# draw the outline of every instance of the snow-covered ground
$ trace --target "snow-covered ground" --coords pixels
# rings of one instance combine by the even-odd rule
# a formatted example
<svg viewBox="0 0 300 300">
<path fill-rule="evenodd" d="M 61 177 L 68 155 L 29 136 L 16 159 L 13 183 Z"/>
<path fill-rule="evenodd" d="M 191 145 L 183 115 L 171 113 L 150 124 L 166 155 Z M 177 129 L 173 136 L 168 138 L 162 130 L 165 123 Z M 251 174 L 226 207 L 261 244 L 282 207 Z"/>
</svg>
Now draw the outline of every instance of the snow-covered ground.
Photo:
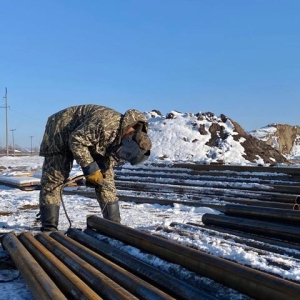
<svg viewBox="0 0 300 300">
<path fill-rule="evenodd" d="M 199 230 L 194 231 L 193 238 L 176 235 L 172 233 L 162 233 L 178 242 L 233 261 L 278 275 L 284 278 L 300 281 L 300 262 L 294 259 L 290 261 L 288 257 L 268 252 L 258 253 L 256 249 L 224 238 L 223 234 L 210 235 Z M 204 213 L 211 213 L 218 214 L 219 212 L 207 207 L 194 207 L 177 204 L 173 205 L 143 204 L 137 204 L 133 202 L 120 202 L 122 224 L 141 230 L 146 230 L 157 233 L 156 229 L 160 226 L 167 226 L 173 222 L 185 223 L 190 222 L 200 222 Z M 1 219 L 0 224 L 2 233 L 13 231 L 17 234 L 23 231 L 39 229 L 39 223 L 35 221 L 38 210 L 38 203 L 39 191 L 22 191 L 16 188 L 0 185 L 0 205 Z M 72 227 L 85 229 L 86 225 L 86 216 L 92 214 L 101 215 L 97 200 L 75 195 L 63 195 L 67 211 L 72 223 Z M 43 161 L 43 157 L 0 157 L 0 166 L 7 168 L 1 172 L 7 176 L 18 175 L 18 171 L 13 171 L 18 167 L 24 171 L 32 171 L 38 178 Z M 33 299 L 21 277 L 9 282 L 0 284 L 0 299 Z M 62 208 L 60 214 L 59 228 L 65 230 L 69 228 L 69 223 Z M 0 280 L 4 281 L 15 276 L 15 274 L 0 270 Z M 232 291 L 230 299 L 246 299 Z M 0 256 L 3 261 L 7 254 L 2 248 Z M 129 252 L 135 252 L 132 247 L 127 247 Z M 170 268 L 166 264 L 164 268 Z M 127 195 L 131 193 L 127 191 Z"/>
<path fill-rule="evenodd" d="M 290 262 L 288 257 L 269 253 L 258 253 L 256 249 L 244 245 L 224 238 L 222 234 L 211 234 L 195 229 L 192 237 L 181 236 L 171 233 L 164 233 L 155 230 L 163 226 L 167 226 L 173 222 L 185 223 L 192 222 L 201 222 L 203 214 L 208 213 L 218 214 L 219 212 L 207 207 L 194 207 L 177 204 L 172 205 L 146 204 L 137 204 L 133 202 L 120 202 L 122 224 L 138 229 L 163 234 L 178 242 L 233 261 L 278 275 L 288 279 L 292 279 L 300 282 L 300 263 L 294 260 Z M 149 159 L 149 163 L 159 163 L 172 164 L 172 162 L 210 163 L 222 158 L 225 163 L 246 165 L 250 163 L 243 158 L 244 150 L 240 143 L 233 140 L 234 129 L 230 120 L 222 124 L 229 137 L 217 147 L 209 147 L 204 144 L 210 139 L 210 134 L 200 135 L 198 129 L 201 123 L 207 130 L 212 122 L 218 122 L 219 118 L 211 115 L 211 119 L 204 118 L 200 120 L 194 114 L 183 114 L 173 111 L 174 119 L 167 119 L 153 112 L 147 115 L 150 127 L 149 134 L 153 142 L 153 148 Z M 39 191 L 22 191 L 16 188 L 0 185 L 0 218 L 1 232 L 4 233 L 13 231 L 17 234 L 23 231 L 31 230 L 35 231 L 39 229 L 40 224 L 36 221 L 36 214 L 38 213 Z M 5 176 L 11 180 L 20 181 L 19 174 L 32 173 L 35 178 L 40 179 L 43 158 L 37 156 L 17 157 L 0 157 L 0 175 Z M 98 204 L 96 200 L 77 195 L 64 195 L 63 199 L 73 228 L 86 228 L 86 216 L 92 214 L 101 214 Z M 0 270 L 0 287 L 0 299 L 33 299 L 25 283 L 22 278 L 17 278 L 10 282 L 6 282 L 9 278 L 14 278 L 16 274 L 10 271 Z M 67 230 L 70 225 L 64 211 L 61 206 L 59 226 L 60 229 Z M 248 299 L 235 292 L 227 292 L 228 296 L 222 299 Z M 4 250 L 0 248 L 0 258 L 3 263 L 7 254 Z M 126 246 L 126 250 L 142 257 L 142 253 L 135 253 L 134 248 Z M 170 268 L 169 264 L 163 264 L 155 258 L 154 263 L 161 264 L 161 268 Z M 140 172 L 147 172 L 147 167 L 141 165 Z M 127 196 L 131 196 L 131 191 L 122 191 Z M 147 261 L 148 255 L 140 258 Z M 222 288 L 218 287 L 215 288 L 222 293 Z M 172 199 L 176 200 L 176 196 L 172 194 Z M 264 163 L 258 158 L 257 163 Z M 75 167 L 73 172 L 78 172 Z M 182 271 L 182 275 L 188 273 Z M 165 183 L 169 183 L 166 178 Z M 207 198 L 207 202 L 212 200 Z"/>
</svg>

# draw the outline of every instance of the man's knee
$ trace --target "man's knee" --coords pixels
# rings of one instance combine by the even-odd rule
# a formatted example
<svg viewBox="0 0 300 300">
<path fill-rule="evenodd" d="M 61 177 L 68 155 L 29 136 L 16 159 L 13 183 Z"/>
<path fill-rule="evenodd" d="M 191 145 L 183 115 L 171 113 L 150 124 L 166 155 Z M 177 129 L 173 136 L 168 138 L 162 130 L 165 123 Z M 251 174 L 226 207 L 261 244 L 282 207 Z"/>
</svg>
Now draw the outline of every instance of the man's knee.
<svg viewBox="0 0 300 300">
<path fill-rule="evenodd" d="M 50 205 L 48 204 L 56 205 L 60 205 L 61 201 L 61 190 L 59 189 L 50 190 L 44 189 L 42 188 L 40 192 L 39 199 L 39 200 L 40 205 Z"/>
</svg>

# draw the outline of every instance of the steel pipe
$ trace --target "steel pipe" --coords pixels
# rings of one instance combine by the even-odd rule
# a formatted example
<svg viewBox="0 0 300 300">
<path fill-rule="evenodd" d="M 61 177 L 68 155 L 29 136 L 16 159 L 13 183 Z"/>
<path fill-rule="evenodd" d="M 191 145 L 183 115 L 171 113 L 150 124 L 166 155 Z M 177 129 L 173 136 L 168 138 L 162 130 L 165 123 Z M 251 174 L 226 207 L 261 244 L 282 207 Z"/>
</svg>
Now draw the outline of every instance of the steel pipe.
<svg viewBox="0 0 300 300">
<path fill-rule="evenodd" d="M 261 205 L 262 207 L 264 202 L 266 206 L 274 205 L 272 207 L 285 208 L 289 208 L 293 206 L 295 201 L 295 195 L 275 194 L 261 194 L 253 193 L 253 191 L 248 191 L 248 194 L 243 194 L 228 190 L 227 191 L 218 189 L 207 189 L 203 190 L 198 189 L 188 195 L 192 197 L 193 201 L 203 198 L 204 197 L 209 198 L 218 197 L 219 200 L 238 203 L 244 200 L 251 202 L 248 204 L 252 204 L 252 201 L 255 201 L 263 203 Z M 64 194 L 78 194 L 87 197 L 92 198 L 96 198 L 95 193 L 90 191 L 75 190 L 68 190 L 64 189 Z M 161 196 L 164 192 L 163 188 L 158 188 L 156 192 Z M 122 201 L 128 201 L 126 196 L 121 195 L 117 194 Z M 128 189 L 134 189 L 135 187 L 128 185 Z M 122 187 L 118 186 L 116 187 L 119 189 Z M 130 201 L 134 201 L 132 197 Z M 150 192 L 153 193 L 153 188 Z M 138 196 L 136 201 L 139 201 Z M 135 189 L 138 190 L 143 190 L 141 189 Z M 238 196 L 240 198 L 235 198 Z M 252 198 L 248 197 L 252 196 Z"/>
<path fill-rule="evenodd" d="M 273 190 L 268 190 L 261 188 L 241 188 L 229 186 L 219 187 L 213 186 L 197 186 L 175 185 L 162 183 L 158 184 L 152 183 L 122 182 L 116 182 L 117 189 L 153 192 L 153 191 L 166 192 L 172 191 L 180 194 L 184 194 L 189 193 L 190 195 L 217 196 L 223 197 L 226 196 L 237 196 L 241 198 L 248 198 L 253 194 L 252 198 L 259 200 L 290 203 L 294 203 L 295 194 L 287 194 L 287 195 L 279 193 Z"/>
<path fill-rule="evenodd" d="M 287 203 L 276 202 L 259 200 L 253 199 L 243 199 L 231 197 L 227 197 L 221 198 L 220 196 L 219 200 L 224 200 L 222 201 L 229 202 L 234 204 L 247 205 L 251 206 L 268 207 L 282 209 L 291 209 L 292 207 L 292 202 L 291 204 Z M 226 209 L 224 207 L 224 209 L 222 212 Z"/>
<path fill-rule="evenodd" d="M 61 233 L 57 232 L 51 233 L 51 237 L 70 250 L 84 260 L 90 264 L 124 288 L 128 291 L 133 294 L 140 299 L 175 299 L 136 276 L 100 255 Z"/>
<path fill-rule="evenodd" d="M 199 274 L 210 278 L 231 288 L 235 289 L 256 299 L 275 299 L 280 300 L 295 299 L 299 298 L 300 292 L 300 285 L 244 266 L 238 264 L 188 247 L 180 245 L 174 242 L 157 237 L 151 235 L 96 216 L 91 216 L 87 218 L 87 226 L 93 228 L 101 233 L 122 241 L 174 263 L 179 264 L 186 268 Z"/>
<path fill-rule="evenodd" d="M 122 187 L 127 187 L 128 185 L 132 185 L 138 188 L 144 187 L 151 188 L 155 188 L 161 185 L 164 185 L 164 188 L 182 189 L 182 185 L 187 190 L 196 188 L 199 189 L 209 188 L 229 190 L 233 189 L 241 191 L 247 191 L 269 193 L 279 193 L 294 194 L 299 194 L 299 187 L 294 185 L 283 185 L 266 183 L 264 184 L 259 182 L 252 186 L 253 182 L 241 182 L 230 180 L 207 181 L 195 180 L 191 177 L 190 180 L 180 179 L 169 179 L 167 184 L 163 182 L 160 178 L 152 177 L 151 179 L 151 183 L 149 183 L 149 178 L 140 178 L 137 182 L 133 176 L 129 176 L 129 178 L 125 177 L 122 179 L 116 180 L 116 185 Z"/>
<path fill-rule="evenodd" d="M 293 242 L 294 243 L 300 243 L 300 236 L 299 227 L 286 225 L 277 224 L 277 223 L 258 221 L 235 217 L 231 217 L 223 215 L 207 214 L 202 215 L 202 222 L 206 225 L 211 225 L 223 227 L 261 235 L 275 238 Z"/>
<path fill-rule="evenodd" d="M 157 171 L 149 170 L 137 171 L 139 170 L 129 170 L 127 169 L 125 173 L 116 169 L 115 170 L 115 180 L 135 180 L 134 178 L 140 179 L 141 178 L 151 178 L 153 177 L 163 179 L 165 178 L 170 179 L 184 180 L 192 178 L 198 181 L 209 181 L 214 182 L 218 181 L 227 182 L 237 182 L 250 183 L 257 182 L 261 184 L 275 184 L 284 183 L 287 185 L 297 185 L 299 181 L 297 180 L 293 181 L 293 179 L 291 175 L 284 174 L 280 175 L 269 175 L 265 176 L 262 172 L 261 174 L 257 173 L 254 175 L 240 172 L 238 173 L 228 173 L 220 171 L 206 172 L 208 171 L 197 171 L 199 172 L 184 170 L 186 171 L 182 171 L 176 170 L 170 171 L 165 168 Z"/>
<path fill-rule="evenodd" d="M 196 183 L 178 182 L 165 183 L 161 181 L 157 182 L 154 177 L 151 182 L 131 181 L 126 181 L 116 180 L 116 186 L 119 188 L 129 188 L 133 187 L 136 189 L 144 190 L 148 190 L 152 189 L 153 190 L 157 189 L 168 190 L 172 190 L 182 192 L 189 192 L 194 193 L 201 192 L 207 190 L 208 193 L 212 189 L 213 189 L 225 192 L 230 193 L 233 188 L 241 192 L 247 191 L 247 192 L 251 191 L 253 193 L 277 193 L 272 186 L 268 189 L 263 186 L 264 185 L 248 186 L 239 185 L 235 184 L 234 186 L 229 183 L 223 184 L 223 182 L 217 182 L 212 184 L 208 184 L 205 182 Z"/>
<path fill-rule="evenodd" d="M 269 192 L 269 193 L 260 192 L 260 195 L 255 195 L 255 199 L 265 201 L 277 202 L 286 203 L 292 203 L 295 196 L 294 194 L 288 194 L 278 193 L 274 192 L 274 193 Z M 245 198 L 249 198 L 249 194 L 245 194 Z M 247 193 L 249 192 L 248 190 Z M 240 198 L 240 195 L 239 196 Z"/>
<path fill-rule="evenodd" d="M 171 205 L 176 203 L 188 206 L 208 207 L 224 212 L 225 209 L 223 205 L 203 203 L 201 201 L 203 197 L 198 197 L 194 196 L 190 201 L 182 200 L 178 200 L 166 199 L 143 197 L 138 197 L 134 196 L 122 195 L 118 194 L 119 201 L 141 203 L 157 203 L 163 205 Z M 245 199 L 237 198 L 233 196 L 231 197 L 223 197 L 219 196 L 218 200 L 240 204 L 251 205 L 263 207 L 269 207 L 283 209 L 292 209 L 294 200 L 291 198 L 288 203 L 285 203 L 266 201 L 251 199 Z M 71 195 L 76 194 L 91 198 L 96 198 L 95 192 L 88 191 L 82 190 L 64 190 L 64 194 Z M 214 198 L 211 196 L 206 196 L 206 198 Z"/>
<path fill-rule="evenodd" d="M 264 220 L 277 221 L 281 222 L 288 223 L 300 224 L 300 216 L 299 212 L 291 210 L 280 209 L 274 208 L 268 208 L 253 206 L 236 205 L 232 204 L 225 204 L 225 213 L 226 215 L 242 217 L 253 218 Z"/>
<path fill-rule="evenodd" d="M 18 238 L 36 260 L 47 273 L 55 283 L 68 299 L 92 299 L 90 300 L 102 299 L 87 285 L 72 272 L 58 259 L 49 251 L 41 244 L 30 234 L 25 232 L 19 235 Z"/>
<path fill-rule="evenodd" d="M 13 232 L 7 234 L 3 237 L 2 242 L 3 247 L 7 250 L 28 286 L 32 294 L 35 299 L 41 299 L 50 300 L 55 299 L 64 300 L 68 299 L 64 295 L 54 283 L 47 274 L 36 261 L 26 249 L 18 239 Z"/>
<path fill-rule="evenodd" d="M 272 173 L 276 173 L 280 174 L 282 173 L 300 177 L 300 172 L 299 168 L 279 167 L 271 166 L 273 167 L 257 166 L 251 166 L 229 165 L 207 165 L 193 164 L 177 163 L 172 165 L 172 167 L 177 168 L 185 168 L 190 170 L 201 171 L 205 170 L 208 171 L 216 170 L 221 171 L 247 172 L 255 172 Z"/>
<path fill-rule="evenodd" d="M 71 270 L 79 277 L 85 282 L 98 294 L 105 299 L 129 299 L 127 300 L 137 299 L 137 298 L 114 282 L 109 278 L 95 268 L 63 246 L 59 243 L 49 236 L 42 234 L 38 234 L 34 237 L 42 244 L 58 258 Z"/>
<path fill-rule="evenodd" d="M 267 186 L 271 187 L 275 190 L 273 191 L 289 194 L 299 194 L 300 191 L 300 187 L 298 186 L 292 185 L 294 186 L 288 185 L 283 185 L 267 184 Z"/>
<path fill-rule="evenodd" d="M 70 229 L 68 232 L 68 236 L 96 252 L 100 254 L 129 271 L 137 275 L 138 277 L 147 279 L 152 284 L 160 288 L 178 299 L 212 300 L 214 297 L 166 273 L 155 268 L 148 264 L 143 262 L 120 250 L 104 242 L 98 240 L 94 238 L 98 233 L 89 229 L 85 230 L 85 233 L 75 229 Z"/>
<path fill-rule="evenodd" d="M 300 251 L 300 245 L 288 242 L 286 242 L 266 237 L 259 236 L 254 234 L 241 232 L 242 231 L 233 230 L 226 228 L 216 226 L 212 225 L 203 225 L 196 223 L 191 222 L 187 222 L 186 225 L 190 225 L 199 227 L 199 229 L 209 230 L 216 231 L 222 233 L 228 234 L 245 239 L 245 241 L 250 240 L 250 244 L 252 240 L 253 240 L 264 243 L 265 244 L 271 244 L 272 246 L 276 246 L 277 251 L 280 251 L 280 248 L 287 248 L 284 250 L 282 250 L 282 254 L 287 254 L 296 258 L 300 258 L 300 255 L 296 253 L 295 252 L 294 250 Z M 172 222 L 169 226 L 173 226 L 172 224 L 176 223 L 177 222 Z M 268 245 L 264 245 L 265 248 Z M 244 243 L 247 244 L 247 242 Z"/>
<path fill-rule="evenodd" d="M 299 211 L 300 209 L 300 197 L 298 194 L 295 199 L 295 203 L 293 207 L 294 212 L 295 211 Z"/>
</svg>

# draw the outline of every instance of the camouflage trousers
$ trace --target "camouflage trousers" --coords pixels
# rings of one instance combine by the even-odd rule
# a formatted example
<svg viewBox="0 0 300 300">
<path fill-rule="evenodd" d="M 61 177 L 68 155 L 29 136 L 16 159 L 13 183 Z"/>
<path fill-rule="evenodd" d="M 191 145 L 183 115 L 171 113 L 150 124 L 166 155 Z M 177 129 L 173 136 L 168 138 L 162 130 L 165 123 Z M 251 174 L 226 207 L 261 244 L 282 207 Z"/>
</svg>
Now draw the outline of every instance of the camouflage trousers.
<svg viewBox="0 0 300 300">
<path fill-rule="evenodd" d="M 61 201 L 61 194 L 64 183 L 68 178 L 73 165 L 73 159 L 72 155 L 55 155 L 53 156 L 45 157 L 42 170 L 41 185 L 41 189 L 40 193 L 39 200 L 40 207 L 49 204 L 60 205 Z M 115 202 L 119 200 L 116 195 L 117 193 L 114 180 L 114 172 L 112 167 L 105 171 L 104 186 L 95 188 L 96 195 L 98 203 L 104 205 L 109 202 Z"/>
</svg>

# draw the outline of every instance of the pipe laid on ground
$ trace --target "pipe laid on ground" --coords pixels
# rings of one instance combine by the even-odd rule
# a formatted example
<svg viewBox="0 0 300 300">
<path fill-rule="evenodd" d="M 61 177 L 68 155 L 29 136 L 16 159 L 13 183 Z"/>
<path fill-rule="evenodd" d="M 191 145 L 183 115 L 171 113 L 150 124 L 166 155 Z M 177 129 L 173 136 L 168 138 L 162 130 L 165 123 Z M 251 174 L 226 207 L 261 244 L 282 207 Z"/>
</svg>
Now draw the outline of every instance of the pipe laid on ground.
<svg viewBox="0 0 300 300">
<path fill-rule="evenodd" d="M 257 200 L 270 201 L 275 202 L 292 203 L 294 202 L 295 194 L 285 194 L 279 193 L 275 191 L 269 191 L 265 189 L 261 189 L 259 190 L 254 188 L 246 189 L 238 189 L 235 187 L 216 187 L 212 186 L 204 187 L 198 187 L 194 186 L 188 187 L 184 185 L 178 186 L 167 184 L 155 184 L 151 183 L 145 184 L 139 184 L 135 182 L 130 184 L 122 182 L 115 182 L 118 189 L 128 190 L 143 191 L 154 192 L 152 191 L 163 193 L 171 191 L 180 194 L 190 194 L 190 196 L 205 196 L 232 197 L 237 196 L 240 198 L 254 198 Z"/>
<path fill-rule="evenodd" d="M 59 243 L 48 235 L 38 234 L 34 237 L 58 258 L 72 271 L 85 282 L 98 294 L 105 299 L 120 299 L 124 299 L 132 300 L 137 298 L 95 268 L 66 248 Z"/>
<path fill-rule="evenodd" d="M 133 170 L 126 169 L 126 176 L 121 170 L 115 169 L 115 179 L 118 180 L 133 180 L 131 181 L 139 180 L 139 178 L 152 178 L 154 177 L 162 179 L 187 180 L 192 177 L 194 179 L 192 180 L 214 182 L 218 181 L 227 182 L 234 182 L 251 183 L 256 182 L 262 184 L 274 184 L 297 185 L 299 181 L 293 181 L 293 176 L 285 174 L 279 175 L 271 175 L 265 176 L 265 175 L 256 173 L 254 176 L 249 174 L 244 173 L 234 174 L 233 173 L 229 174 L 221 171 L 214 171 L 211 173 L 204 171 L 197 172 L 189 170 L 174 170 L 170 171 L 165 168 L 164 169 L 160 168 L 162 169 L 156 171 L 152 170 L 143 171 Z"/>
<path fill-rule="evenodd" d="M 179 204 L 186 205 L 184 206 L 203 207 L 207 207 L 218 210 L 222 212 L 223 212 L 223 209 L 224 205 L 205 203 L 201 202 L 201 200 L 190 200 L 188 201 L 184 200 L 164 199 L 157 198 L 143 197 L 139 197 L 123 195 L 120 195 L 119 197 L 118 195 L 119 201 L 125 201 L 139 203 L 147 203 L 165 205 L 169 205 L 171 206 L 175 204 L 173 203 Z"/>
<path fill-rule="evenodd" d="M 191 164 L 179 163 L 177 164 L 173 164 L 172 167 L 175 168 L 183 168 L 198 171 L 210 171 L 214 170 L 221 171 L 245 172 L 256 172 L 271 173 L 275 173 L 282 174 L 282 173 L 294 176 L 300 176 L 300 172 L 299 168 L 281 167 L 271 166 L 273 167 L 259 166 L 251 166 L 229 165 L 215 165 L 211 164 L 209 165 Z"/>
<path fill-rule="evenodd" d="M 291 194 L 273 193 L 266 193 L 260 192 L 260 194 L 256 196 L 255 195 L 255 199 L 263 201 L 277 202 L 281 203 L 285 203 L 290 204 L 292 203 L 295 196 L 296 195 Z M 244 195 L 249 199 L 248 192 Z M 240 194 L 239 197 L 241 197 Z"/>
<path fill-rule="evenodd" d="M 226 197 L 220 197 L 219 200 L 220 200 L 231 203 L 237 205 L 248 205 L 262 207 L 268 207 L 272 208 L 285 209 L 289 210 L 292 209 L 292 203 L 290 199 L 290 203 L 286 203 L 278 202 L 267 201 L 252 199 L 243 199 L 231 197 L 232 198 Z"/>
<path fill-rule="evenodd" d="M 241 243 L 245 244 L 252 247 L 259 248 L 264 250 L 286 255 L 291 256 L 295 258 L 300 259 L 300 254 L 299 254 L 293 250 L 297 250 L 300 251 L 300 245 L 290 243 L 268 238 L 252 234 L 219 227 L 207 225 L 202 225 L 197 223 L 189 222 L 184 224 L 175 222 L 170 223 L 170 227 L 178 225 L 181 226 L 190 225 L 194 227 L 195 230 L 196 226 L 201 231 L 209 233 L 208 234 L 212 231 L 214 236 L 216 232 L 217 233 L 225 234 L 224 236 L 228 234 L 227 238 L 233 239 L 235 241 L 241 241 Z M 280 249 L 284 247 L 286 249 Z M 242 240 L 239 239 L 242 238 Z"/>
<path fill-rule="evenodd" d="M 293 243 L 276 239 L 276 236 L 275 238 L 260 236 L 256 234 L 248 233 L 240 231 L 237 229 L 232 229 L 224 228 L 219 226 L 211 225 L 200 225 L 196 223 L 191 222 L 187 222 L 187 224 L 198 226 L 217 231 L 234 235 L 244 238 L 253 240 L 258 241 L 263 243 L 267 243 L 280 247 L 287 248 L 292 251 L 295 250 L 300 251 L 300 244 Z M 293 257 L 297 258 L 297 255 Z"/>
<path fill-rule="evenodd" d="M 227 216 L 221 214 L 219 215 L 205 213 L 202 217 L 202 222 L 206 225 L 212 225 L 227 228 L 233 229 L 241 231 L 275 238 L 293 242 L 294 243 L 300 243 L 300 236 L 299 227 L 269 222 L 258 221 L 249 219 Z"/>
<path fill-rule="evenodd" d="M 67 299 L 64 295 L 59 289 L 53 282 L 46 273 L 31 255 L 18 239 L 13 232 L 7 234 L 3 237 L 2 242 L 3 247 L 7 250 L 28 286 L 34 298 L 37 299 L 54 300 L 52 299 L 61 300 L 65 300 Z"/>
<path fill-rule="evenodd" d="M 70 299 L 82 299 L 80 300 L 89 299 L 94 300 L 98 299 L 102 299 L 87 285 L 73 273 L 57 258 L 41 244 L 30 234 L 25 232 L 18 236 L 19 239 L 31 254 L 47 273 L 63 293 Z"/>
<path fill-rule="evenodd" d="M 122 241 L 145 251 L 153 254 L 166 260 L 180 265 L 203 276 L 205 276 L 256 299 L 275 299 L 280 300 L 295 299 L 299 299 L 300 291 L 300 285 L 238 264 L 185 246 L 130 228 L 123 225 L 100 218 L 94 215 L 87 218 L 87 225 L 101 233 Z"/>
<path fill-rule="evenodd" d="M 294 186 L 288 185 L 282 185 L 266 184 L 266 186 L 268 186 L 272 188 L 277 192 L 289 194 L 299 194 L 300 187 L 298 186 L 292 185 Z"/>
<path fill-rule="evenodd" d="M 263 220 L 278 221 L 288 223 L 300 224 L 300 216 L 299 212 L 291 210 L 272 208 L 268 208 L 253 206 L 248 206 L 229 204 L 225 204 L 225 214 L 233 216 L 253 218 L 260 218 Z"/>
<path fill-rule="evenodd" d="M 136 276 L 112 262 L 100 255 L 61 233 L 57 232 L 53 232 L 50 236 L 77 255 L 100 271 L 121 286 L 122 286 L 128 291 L 140 299 L 162 299 L 175 299 Z"/>
<path fill-rule="evenodd" d="M 196 196 L 192 199 L 188 201 L 184 200 L 162 199 L 158 198 L 140 197 L 124 195 L 118 195 L 119 201 L 141 203 L 157 203 L 163 205 L 172 205 L 176 203 L 182 204 L 188 206 L 204 207 L 208 207 L 224 212 L 224 205 L 220 204 L 211 204 L 207 203 L 207 201 L 203 203 L 201 198 L 205 197 L 199 197 L 199 200 Z M 221 197 L 217 197 L 219 201 L 232 202 L 230 203 L 250 205 L 264 207 L 269 207 L 283 209 L 292 209 L 295 201 L 291 198 L 288 203 L 275 202 L 267 201 L 252 199 L 247 199 L 237 198 L 233 196 L 231 197 Z M 76 194 L 91 198 L 97 198 L 94 192 L 83 190 L 68 190 L 66 189 L 62 192 L 67 195 L 72 195 Z M 209 198 L 207 195 L 205 199 Z"/>
<path fill-rule="evenodd" d="M 132 273 L 136 274 L 139 278 L 144 278 L 152 284 L 160 288 L 177 299 L 214 300 L 214 297 L 164 272 L 159 270 L 148 264 L 140 260 L 135 258 L 128 254 L 106 243 L 96 239 L 92 236 L 98 235 L 95 231 L 88 229 L 84 233 L 76 229 L 70 229 L 68 232 L 68 236 L 110 260 Z"/>
<path fill-rule="evenodd" d="M 158 198 L 140 197 L 122 195 L 118 195 L 119 201 L 141 203 L 153 203 L 163 205 L 168 205 L 172 206 L 175 203 L 181 204 L 186 206 L 203 207 L 207 207 L 218 210 L 222 212 L 223 212 L 223 209 L 224 205 L 212 204 L 208 203 L 204 203 L 197 200 L 193 200 L 189 201 L 183 200 L 161 199 Z M 88 191 L 75 190 L 75 191 L 70 190 L 66 190 L 65 189 L 64 194 L 68 195 L 72 195 L 76 194 L 91 198 L 96 198 L 96 196 L 94 192 L 92 193 Z"/>
</svg>

